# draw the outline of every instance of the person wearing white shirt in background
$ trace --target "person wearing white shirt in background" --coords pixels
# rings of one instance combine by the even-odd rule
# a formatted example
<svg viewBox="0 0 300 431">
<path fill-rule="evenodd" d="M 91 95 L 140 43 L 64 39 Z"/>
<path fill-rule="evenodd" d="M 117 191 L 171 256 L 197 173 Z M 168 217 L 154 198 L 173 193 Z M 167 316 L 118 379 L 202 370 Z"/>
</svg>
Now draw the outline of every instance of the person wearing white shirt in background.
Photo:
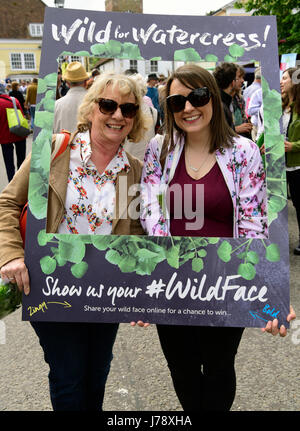
<svg viewBox="0 0 300 431">
<path fill-rule="evenodd" d="M 83 65 L 79 62 L 75 61 L 68 64 L 63 75 L 63 78 L 67 83 L 70 88 L 66 95 L 56 100 L 55 104 L 54 117 L 53 133 L 58 133 L 64 129 L 70 132 L 76 131 L 77 127 L 77 114 L 78 108 L 82 101 L 87 91 L 86 88 L 86 84 L 89 77 Z"/>
<path fill-rule="evenodd" d="M 248 117 L 247 109 L 248 111 L 248 105 L 251 97 L 254 92 L 261 88 L 261 69 L 259 66 L 255 71 L 254 80 L 252 84 L 245 88 L 245 89 L 243 92 L 243 96 L 245 103 L 245 108 L 246 114 Z"/>
<path fill-rule="evenodd" d="M 247 114 L 251 117 L 251 122 L 253 126 L 251 133 L 252 139 L 254 142 L 257 140 L 258 134 L 258 117 L 260 109 L 261 108 L 263 103 L 262 96 L 262 89 L 260 88 L 254 92 L 251 97 L 248 106 Z"/>
</svg>

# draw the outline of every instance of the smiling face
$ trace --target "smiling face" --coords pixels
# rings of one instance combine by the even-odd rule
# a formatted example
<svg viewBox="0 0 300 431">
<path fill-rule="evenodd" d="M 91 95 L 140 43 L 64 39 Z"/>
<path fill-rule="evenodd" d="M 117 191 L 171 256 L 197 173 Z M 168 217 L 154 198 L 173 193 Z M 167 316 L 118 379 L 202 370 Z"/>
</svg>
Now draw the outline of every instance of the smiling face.
<svg viewBox="0 0 300 431">
<path fill-rule="evenodd" d="M 101 143 L 101 145 L 118 147 L 121 144 L 132 129 L 134 124 L 134 118 L 125 118 L 122 114 L 121 110 L 119 106 L 115 112 L 111 114 L 104 114 L 100 112 L 98 103 L 96 101 L 90 116 L 91 128 L 90 132 L 91 134 L 91 139 L 93 144 Z M 136 103 L 135 97 L 132 93 L 126 94 L 122 94 L 117 86 L 113 87 L 111 84 L 106 86 L 103 92 L 98 97 L 109 99 L 116 101 L 118 105 L 128 103 Z"/>
<path fill-rule="evenodd" d="M 187 134 L 187 136 L 192 136 L 201 135 L 204 139 L 205 137 L 209 138 L 211 133 L 210 122 L 211 122 L 213 111 L 211 98 L 208 103 L 204 106 L 200 107 L 195 107 L 188 101 L 186 101 L 185 107 L 182 111 L 173 114 L 177 126 Z M 178 79 L 174 79 L 170 87 L 170 95 L 180 94 L 187 97 L 192 90 L 181 83 Z"/>
</svg>

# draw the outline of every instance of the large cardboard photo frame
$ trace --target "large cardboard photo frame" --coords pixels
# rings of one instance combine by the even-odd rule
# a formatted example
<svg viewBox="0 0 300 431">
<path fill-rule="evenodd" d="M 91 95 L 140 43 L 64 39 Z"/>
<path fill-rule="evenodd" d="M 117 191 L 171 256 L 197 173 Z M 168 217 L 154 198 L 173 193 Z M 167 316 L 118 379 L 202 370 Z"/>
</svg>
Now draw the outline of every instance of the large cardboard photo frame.
<svg viewBox="0 0 300 431">
<path fill-rule="evenodd" d="M 275 317 L 288 327 L 286 317 L 289 311 L 289 256 L 285 164 L 283 138 L 280 132 L 281 104 L 276 23 L 276 17 L 226 17 L 172 16 L 101 12 L 47 8 L 45 17 L 29 187 L 29 207 L 26 232 L 25 261 L 30 273 L 31 293 L 23 298 L 23 320 L 125 322 L 141 320 L 153 323 L 253 327 L 261 327 Z M 140 60 L 161 60 L 183 62 L 249 62 L 256 61 L 261 65 L 262 73 L 268 202 L 269 239 L 244 238 L 197 238 L 136 236 L 63 235 L 46 233 L 47 199 L 51 152 L 52 130 L 57 79 L 57 60 L 62 55 L 87 56 Z"/>
</svg>

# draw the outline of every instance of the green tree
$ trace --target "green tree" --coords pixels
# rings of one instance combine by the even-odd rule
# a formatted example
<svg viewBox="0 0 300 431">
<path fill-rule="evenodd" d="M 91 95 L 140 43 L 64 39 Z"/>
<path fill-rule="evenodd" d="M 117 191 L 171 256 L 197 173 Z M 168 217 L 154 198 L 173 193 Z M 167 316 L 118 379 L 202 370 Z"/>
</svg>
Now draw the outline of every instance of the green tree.
<svg viewBox="0 0 300 431">
<path fill-rule="evenodd" d="M 248 12 L 253 11 L 253 15 L 275 15 L 277 19 L 277 27 L 279 46 L 279 54 L 290 53 L 300 53 L 300 15 L 299 0 L 248 0 L 246 1 L 239 1 L 235 3 L 235 8 L 244 8 Z"/>
</svg>

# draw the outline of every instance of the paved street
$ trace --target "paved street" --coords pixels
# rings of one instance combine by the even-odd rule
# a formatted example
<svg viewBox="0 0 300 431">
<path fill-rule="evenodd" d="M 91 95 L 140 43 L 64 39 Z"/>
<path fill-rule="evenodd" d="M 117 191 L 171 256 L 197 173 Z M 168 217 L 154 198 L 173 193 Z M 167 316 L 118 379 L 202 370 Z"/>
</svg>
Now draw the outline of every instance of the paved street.
<svg viewBox="0 0 300 431">
<path fill-rule="evenodd" d="M 246 329 L 239 350 L 236 361 L 237 379 L 237 392 L 232 411 L 300 411 L 300 375 L 299 364 L 300 342 L 300 283 L 299 276 L 300 258 L 291 254 L 291 301 L 296 311 L 298 328 L 291 329 L 285 339 L 261 333 L 259 329 Z M 108 380 L 104 408 L 105 410 L 128 411 L 152 411 L 181 410 L 173 389 L 168 370 L 158 342 L 155 326 L 153 325 L 146 329 L 129 327 L 129 324 L 121 324 L 114 350 L 115 357 Z M 18 411 L 51 410 L 48 389 L 48 368 L 43 359 L 43 354 L 36 337 L 29 323 L 21 321 L 21 312 L 19 310 L 3 319 L 6 326 L 6 344 L 0 344 L 0 411 Z M 291 252 L 296 243 L 296 227 L 294 210 L 289 201 L 289 224 Z M 0 190 L 7 184 L 1 153 L 0 162 Z"/>
</svg>

